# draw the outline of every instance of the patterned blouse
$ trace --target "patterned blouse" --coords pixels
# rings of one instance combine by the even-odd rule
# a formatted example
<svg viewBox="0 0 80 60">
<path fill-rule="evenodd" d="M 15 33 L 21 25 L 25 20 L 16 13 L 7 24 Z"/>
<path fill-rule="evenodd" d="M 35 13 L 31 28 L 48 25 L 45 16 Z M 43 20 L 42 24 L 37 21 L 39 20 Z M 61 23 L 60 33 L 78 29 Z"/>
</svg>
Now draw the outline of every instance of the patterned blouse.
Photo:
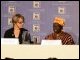
<svg viewBox="0 0 80 60">
<path fill-rule="evenodd" d="M 58 39 L 62 40 L 62 44 L 65 45 L 70 45 L 74 44 L 74 43 L 73 39 L 71 35 L 67 33 L 62 31 L 62 32 L 57 35 L 56 33 L 53 33 L 45 37 L 45 39 L 54 40 L 52 39 L 56 40 Z"/>
</svg>

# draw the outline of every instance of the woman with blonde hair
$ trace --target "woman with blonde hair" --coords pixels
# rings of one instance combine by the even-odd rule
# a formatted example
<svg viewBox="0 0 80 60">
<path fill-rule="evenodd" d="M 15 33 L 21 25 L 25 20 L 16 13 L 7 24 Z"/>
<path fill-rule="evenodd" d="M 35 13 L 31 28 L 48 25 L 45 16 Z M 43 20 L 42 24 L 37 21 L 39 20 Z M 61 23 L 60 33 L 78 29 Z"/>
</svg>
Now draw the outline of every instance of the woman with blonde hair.
<svg viewBox="0 0 80 60">
<path fill-rule="evenodd" d="M 31 41 L 31 37 L 29 31 L 26 29 L 22 28 L 24 23 L 24 16 L 23 16 L 20 14 L 15 14 L 12 18 L 13 27 L 7 30 L 4 35 L 4 38 L 18 38 L 19 40 L 19 44 L 23 44 L 32 43 Z"/>
</svg>

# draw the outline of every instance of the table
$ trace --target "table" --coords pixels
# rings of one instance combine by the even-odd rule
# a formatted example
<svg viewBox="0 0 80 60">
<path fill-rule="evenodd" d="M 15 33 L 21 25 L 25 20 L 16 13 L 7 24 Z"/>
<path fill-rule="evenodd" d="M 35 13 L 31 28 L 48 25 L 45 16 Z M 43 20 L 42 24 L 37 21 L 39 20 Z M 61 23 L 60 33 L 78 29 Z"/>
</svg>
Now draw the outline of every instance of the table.
<svg viewBox="0 0 80 60">
<path fill-rule="evenodd" d="M 23 44 L 25 45 L 1 45 L 1 59 L 5 59 L 7 57 L 15 59 L 47 59 L 51 57 L 53 58 L 62 59 L 79 59 L 79 45 L 53 45 L 55 46 L 51 45 L 27 45 Z"/>
</svg>

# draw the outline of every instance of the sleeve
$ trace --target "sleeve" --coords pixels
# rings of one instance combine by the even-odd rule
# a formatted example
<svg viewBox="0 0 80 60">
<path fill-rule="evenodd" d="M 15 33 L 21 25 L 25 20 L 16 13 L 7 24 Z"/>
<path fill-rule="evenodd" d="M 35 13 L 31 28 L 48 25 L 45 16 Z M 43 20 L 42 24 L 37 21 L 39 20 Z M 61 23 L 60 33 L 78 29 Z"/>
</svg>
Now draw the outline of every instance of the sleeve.
<svg viewBox="0 0 80 60">
<path fill-rule="evenodd" d="M 31 41 L 31 37 L 29 32 L 27 31 L 26 31 L 22 34 L 24 35 L 23 38 L 23 44 L 30 44 L 34 42 Z"/>
<path fill-rule="evenodd" d="M 31 41 L 31 37 L 29 32 L 28 31 L 25 37 L 26 42 L 28 40 L 30 43 Z"/>
<path fill-rule="evenodd" d="M 9 36 L 9 34 L 7 30 L 4 34 L 4 38 L 8 38 Z"/>
<path fill-rule="evenodd" d="M 33 41 L 31 41 L 31 36 L 29 32 L 28 31 L 27 38 L 30 44 L 33 44 Z"/>
<path fill-rule="evenodd" d="M 70 45 L 71 45 L 75 44 L 73 39 L 71 35 L 67 38 L 67 39 L 65 43 L 65 44 Z"/>
</svg>

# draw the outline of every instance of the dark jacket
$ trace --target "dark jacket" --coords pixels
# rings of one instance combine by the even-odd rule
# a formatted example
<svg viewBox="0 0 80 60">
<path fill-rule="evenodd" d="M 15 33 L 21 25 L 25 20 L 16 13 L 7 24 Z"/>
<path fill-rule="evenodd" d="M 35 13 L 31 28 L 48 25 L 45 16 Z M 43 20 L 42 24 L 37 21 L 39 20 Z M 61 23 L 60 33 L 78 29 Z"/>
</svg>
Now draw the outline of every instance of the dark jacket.
<svg viewBox="0 0 80 60">
<path fill-rule="evenodd" d="M 18 36 L 19 40 L 19 44 L 22 44 L 33 43 L 31 40 L 31 37 L 29 32 L 27 32 L 29 31 L 23 28 L 21 28 L 20 31 L 19 38 Z M 4 37 L 5 38 L 15 38 L 14 32 L 14 28 L 10 28 L 12 29 L 9 29 L 5 32 Z"/>
</svg>

